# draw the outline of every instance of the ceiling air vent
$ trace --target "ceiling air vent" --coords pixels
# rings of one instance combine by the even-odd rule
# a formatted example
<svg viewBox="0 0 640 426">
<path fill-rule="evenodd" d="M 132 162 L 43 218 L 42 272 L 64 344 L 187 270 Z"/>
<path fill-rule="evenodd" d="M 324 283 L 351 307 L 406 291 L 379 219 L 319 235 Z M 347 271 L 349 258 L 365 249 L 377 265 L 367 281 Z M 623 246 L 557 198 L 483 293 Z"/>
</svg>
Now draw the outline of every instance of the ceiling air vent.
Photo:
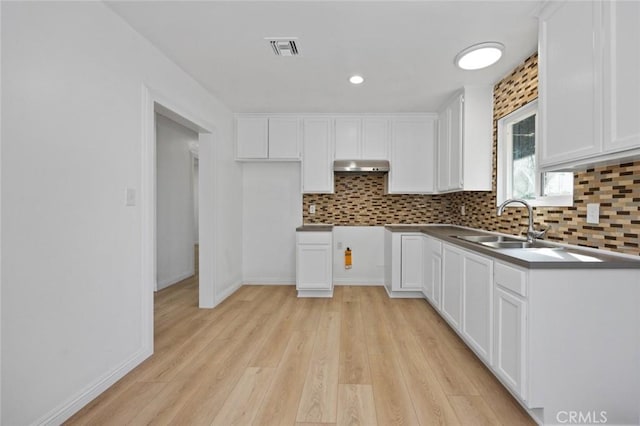
<svg viewBox="0 0 640 426">
<path fill-rule="evenodd" d="M 295 39 L 272 39 L 268 38 L 267 40 L 269 41 L 275 55 L 280 56 L 294 56 L 298 55 L 298 50 Z"/>
</svg>

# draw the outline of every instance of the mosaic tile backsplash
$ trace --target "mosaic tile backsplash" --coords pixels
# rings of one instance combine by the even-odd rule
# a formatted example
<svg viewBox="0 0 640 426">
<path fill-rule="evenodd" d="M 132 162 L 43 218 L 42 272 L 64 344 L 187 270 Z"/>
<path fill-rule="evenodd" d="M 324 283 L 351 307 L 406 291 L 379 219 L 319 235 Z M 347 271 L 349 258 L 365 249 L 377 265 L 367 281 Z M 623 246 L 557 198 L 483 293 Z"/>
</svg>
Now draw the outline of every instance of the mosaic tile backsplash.
<svg viewBox="0 0 640 426">
<path fill-rule="evenodd" d="M 436 195 L 384 195 L 384 176 L 376 174 L 335 174 L 335 194 L 304 194 L 303 199 L 303 223 L 333 223 L 337 225 L 373 225 L 419 223 L 449 223 L 518 235 L 527 229 L 527 218 L 525 209 L 508 209 L 502 217 L 496 217 L 496 168 L 497 120 L 518 108 L 537 98 L 537 54 L 534 54 L 494 87 L 494 105 L 493 192 L 464 192 Z M 567 243 L 615 251 L 640 256 L 640 161 L 636 161 L 588 169 L 574 174 L 574 203 L 573 207 L 543 208 L 534 208 L 535 227 L 550 227 L 546 239 Z M 592 225 L 586 223 L 586 203 L 600 203 L 600 224 Z M 316 204 L 316 215 L 310 215 L 307 210 L 310 204 Z M 463 217 L 460 213 L 460 207 L 464 204 L 466 213 Z"/>
<path fill-rule="evenodd" d="M 386 175 L 375 173 L 336 173 L 334 177 L 334 194 L 303 194 L 303 223 L 332 223 L 336 225 L 360 225 L 369 226 L 394 224 L 437 223 L 448 214 L 447 195 L 384 195 Z M 310 204 L 315 204 L 317 212 L 313 215 L 308 213 Z"/>
</svg>

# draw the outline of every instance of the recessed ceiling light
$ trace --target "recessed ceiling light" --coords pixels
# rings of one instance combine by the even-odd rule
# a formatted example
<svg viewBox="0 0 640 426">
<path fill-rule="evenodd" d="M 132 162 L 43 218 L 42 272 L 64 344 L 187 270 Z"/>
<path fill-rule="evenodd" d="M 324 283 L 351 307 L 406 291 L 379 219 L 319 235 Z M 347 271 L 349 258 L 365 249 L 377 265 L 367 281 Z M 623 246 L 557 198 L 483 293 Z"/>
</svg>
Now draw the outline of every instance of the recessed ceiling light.
<svg viewBox="0 0 640 426">
<path fill-rule="evenodd" d="M 350 82 L 355 85 L 358 85 L 364 82 L 364 78 L 362 76 L 358 75 L 354 75 L 349 78 L 349 80 Z"/>
<path fill-rule="evenodd" d="M 504 47 L 501 43 L 495 42 L 485 42 L 468 47 L 456 55 L 455 60 L 455 64 L 460 68 L 466 70 L 475 70 L 487 67 L 497 62 L 501 58 Z"/>
</svg>

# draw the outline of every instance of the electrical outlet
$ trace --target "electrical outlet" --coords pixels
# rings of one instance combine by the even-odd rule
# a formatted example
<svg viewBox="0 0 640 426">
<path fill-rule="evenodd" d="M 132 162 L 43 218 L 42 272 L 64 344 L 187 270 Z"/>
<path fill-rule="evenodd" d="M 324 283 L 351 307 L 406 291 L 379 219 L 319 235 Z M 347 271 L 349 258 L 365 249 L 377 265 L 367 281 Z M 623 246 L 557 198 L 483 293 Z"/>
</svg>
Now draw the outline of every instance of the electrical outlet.
<svg viewBox="0 0 640 426">
<path fill-rule="evenodd" d="M 599 224 L 599 210 L 600 204 L 598 203 L 588 203 L 587 206 L 587 213 L 586 222 L 590 224 Z"/>
<path fill-rule="evenodd" d="M 464 216 L 466 215 L 466 211 L 465 206 L 463 203 L 460 207 L 460 213 L 463 217 Z"/>
<path fill-rule="evenodd" d="M 313 204 L 312 203 L 309 207 L 309 213 L 311 214 L 315 214 L 316 212 L 316 206 Z"/>
<path fill-rule="evenodd" d="M 343 243 L 341 242 L 337 242 L 337 249 L 339 250 L 343 248 Z"/>
</svg>

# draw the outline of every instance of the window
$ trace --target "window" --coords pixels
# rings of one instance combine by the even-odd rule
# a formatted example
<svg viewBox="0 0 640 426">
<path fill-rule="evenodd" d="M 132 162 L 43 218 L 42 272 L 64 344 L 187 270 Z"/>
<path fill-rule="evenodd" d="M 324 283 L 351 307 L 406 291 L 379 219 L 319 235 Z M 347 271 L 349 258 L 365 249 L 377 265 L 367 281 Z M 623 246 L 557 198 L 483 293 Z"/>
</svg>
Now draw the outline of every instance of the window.
<svg viewBox="0 0 640 426">
<path fill-rule="evenodd" d="M 526 200 L 533 206 L 570 206 L 573 202 L 573 172 L 538 172 L 536 161 L 537 101 L 533 101 L 508 115 L 498 121 L 498 143 L 497 200 L 498 204 L 510 198 L 518 198 Z"/>
</svg>

